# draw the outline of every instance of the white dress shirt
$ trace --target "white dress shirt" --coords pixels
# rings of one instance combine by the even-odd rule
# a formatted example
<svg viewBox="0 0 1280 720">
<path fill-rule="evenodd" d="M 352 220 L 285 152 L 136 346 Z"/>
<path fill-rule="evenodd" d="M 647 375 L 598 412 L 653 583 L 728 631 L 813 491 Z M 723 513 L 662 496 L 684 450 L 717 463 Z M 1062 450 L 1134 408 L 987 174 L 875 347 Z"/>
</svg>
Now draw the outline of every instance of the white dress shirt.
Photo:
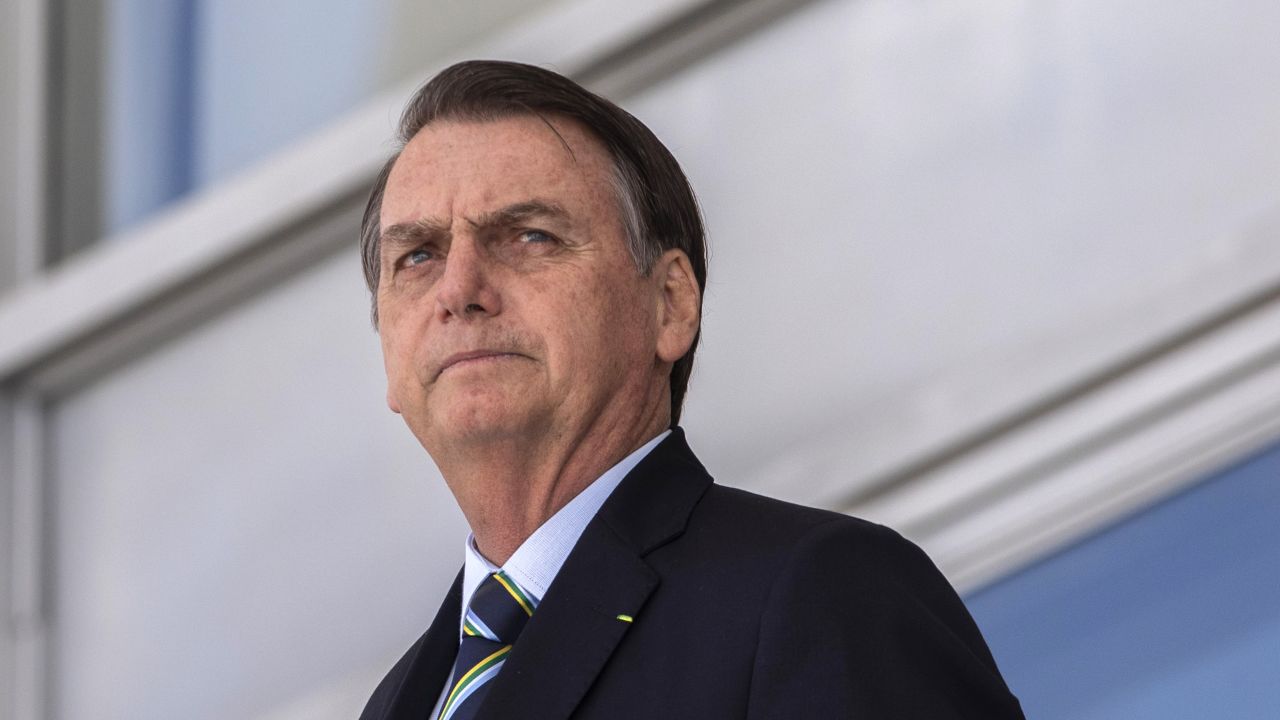
<svg viewBox="0 0 1280 720">
<path fill-rule="evenodd" d="M 604 473 L 544 523 L 520 545 L 500 569 L 482 556 L 476 547 L 473 534 L 469 533 L 465 543 L 465 558 L 462 589 L 462 612 L 459 618 L 459 643 L 466 609 L 472 596 L 487 576 L 501 569 L 537 602 L 542 599 L 586 527 L 621 481 L 652 449 L 671 433 L 667 429 L 636 450 Z M 450 678 L 446 682 L 431 718 L 437 717 L 449 689 Z"/>
</svg>

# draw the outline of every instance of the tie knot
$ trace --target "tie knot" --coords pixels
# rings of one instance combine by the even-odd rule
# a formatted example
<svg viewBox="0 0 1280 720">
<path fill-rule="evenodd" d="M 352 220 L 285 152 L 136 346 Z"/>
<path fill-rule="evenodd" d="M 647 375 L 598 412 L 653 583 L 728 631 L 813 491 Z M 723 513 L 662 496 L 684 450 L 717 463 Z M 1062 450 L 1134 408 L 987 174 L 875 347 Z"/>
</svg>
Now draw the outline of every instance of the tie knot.
<svg viewBox="0 0 1280 720">
<path fill-rule="evenodd" d="M 536 605 L 535 601 L 504 573 L 500 571 L 487 577 L 476 590 L 468 606 L 463 628 L 464 636 L 484 638 L 504 645 L 513 644 L 530 618 Z"/>
</svg>

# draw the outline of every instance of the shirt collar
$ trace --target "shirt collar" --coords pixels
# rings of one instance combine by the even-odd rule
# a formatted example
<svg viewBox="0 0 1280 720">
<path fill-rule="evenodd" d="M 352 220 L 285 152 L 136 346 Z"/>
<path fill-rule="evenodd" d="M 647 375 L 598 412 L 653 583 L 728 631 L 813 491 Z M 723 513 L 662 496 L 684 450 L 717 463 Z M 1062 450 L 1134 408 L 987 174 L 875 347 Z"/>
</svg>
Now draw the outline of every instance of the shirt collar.
<svg viewBox="0 0 1280 720">
<path fill-rule="evenodd" d="M 462 601 L 464 609 L 469 603 L 472 595 L 487 576 L 501 569 L 537 602 L 543 597 L 587 525 L 624 477 L 658 444 L 671 433 L 667 429 L 636 450 L 604 473 L 544 523 L 518 548 L 501 568 L 496 567 L 480 554 L 470 533 L 466 539 Z"/>
</svg>

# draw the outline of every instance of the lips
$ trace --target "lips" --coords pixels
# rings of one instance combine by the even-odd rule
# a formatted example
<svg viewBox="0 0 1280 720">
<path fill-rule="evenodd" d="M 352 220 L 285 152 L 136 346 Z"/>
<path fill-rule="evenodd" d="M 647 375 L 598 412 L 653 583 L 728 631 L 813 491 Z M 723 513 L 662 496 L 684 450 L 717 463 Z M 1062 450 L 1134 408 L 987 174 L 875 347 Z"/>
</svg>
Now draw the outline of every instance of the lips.
<svg viewBox="0 0 1280 720">
<path fill-rule="evenodd" d="M 450 368 L 463 363 L 491 358 L 512 357 L 520 357 L 518 354 L 509 352 L 494 350 L 477 350 L 459 353 L 448 356 L 441 364 L 435 376 L 438 377 Z"/>
</svg>

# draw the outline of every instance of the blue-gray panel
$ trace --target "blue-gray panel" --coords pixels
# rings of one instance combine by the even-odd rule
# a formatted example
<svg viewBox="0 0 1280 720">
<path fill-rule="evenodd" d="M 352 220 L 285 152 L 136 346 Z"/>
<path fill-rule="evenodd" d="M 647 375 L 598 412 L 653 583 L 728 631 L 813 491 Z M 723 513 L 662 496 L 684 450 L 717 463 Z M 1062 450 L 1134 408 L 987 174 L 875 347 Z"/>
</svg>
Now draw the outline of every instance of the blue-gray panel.
<svg viewBox="0 0 1280 720">
<path fill-rule="evenodd" d="M 389 0 L 215 0 L 108 0 L 105 6 L 107 55 L 103 67 L 106 163 L 104 178 L 108 232 L 123 231 L 177 198 L 229 177 L 308 134 L 357 105 L 382 83 L 379 67 L 386 62 L 385 38 L 393 6 Z"/>
<path fill-rule="evenodd" d="M 1177 495 L 967 598 L 1009 683 L 1022 700 L 1028 716 L 1042 720 L 1100 718 L 1280 718 L 1280 444 L 1234 466 Z"/>
<path fill-rule="evenodd" d="M 107 233 L 117 232 L 133 224 L 192 189 L 198 78 L 195 73 L 198 40 L 196 0 L 172 0 L 160 3 L 137 0 L 111 0 L 105 4 L 107 54 L 103 60 L 104 104 L 104 199 Z"/>
</svg>

